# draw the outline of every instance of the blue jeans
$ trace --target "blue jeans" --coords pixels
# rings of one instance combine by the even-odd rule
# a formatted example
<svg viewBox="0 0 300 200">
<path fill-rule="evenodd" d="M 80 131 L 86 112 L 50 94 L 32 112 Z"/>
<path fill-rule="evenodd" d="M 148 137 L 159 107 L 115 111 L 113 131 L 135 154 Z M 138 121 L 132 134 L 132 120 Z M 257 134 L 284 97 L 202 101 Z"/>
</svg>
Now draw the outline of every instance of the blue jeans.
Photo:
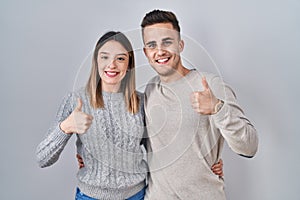
<svg viewBox="0 0 300 200">
<path fill-rule="evenodd" d="M 82 193 L 78 187 L 76 190 L 76 193 L 75 200 L 97 200 L 97 199 L 90 197 Z"/>
<path fill-rule="evenodd" d="M 144 188 L 134 195 L 130 197 L 127 199 L 125 200 L 144 200 L 144 199 L 146 188 L 145 186 Z"/>
<path fill-rule="evenodd" d="M 144 187 L 144 188 L 134 195 L 130 197 L 127 199 L 125 200 L 144 200 L 145 193 L 146 187 Z M 82 193 L 79 189 L 78 187 L 76 190 L 76 193 L 75 200 L 97 200 L 97 199 L 90 197 Z"/>
</svg>

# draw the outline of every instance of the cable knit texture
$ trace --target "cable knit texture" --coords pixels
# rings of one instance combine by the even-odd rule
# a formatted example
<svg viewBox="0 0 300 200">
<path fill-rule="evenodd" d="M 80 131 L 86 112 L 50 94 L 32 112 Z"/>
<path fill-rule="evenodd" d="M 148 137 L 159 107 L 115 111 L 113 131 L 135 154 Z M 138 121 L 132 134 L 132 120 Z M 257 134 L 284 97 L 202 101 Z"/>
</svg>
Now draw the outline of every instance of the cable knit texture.
<svg viewBox="0 0 300 200">
<path fill-rule="evenodd" d="M 103 92 L 104 108 L 100 109 L 94 109 L 90 106 L 89 97 L 84 88 L 65 96 L 59 109 L 53 126 L 49 129 L 45 139 L 37 146 L 37 157 L 40 167 L 46 167 L 54 164 L 57 160 L 72 134 L 66 134 L 60 129 L 59 124 L 70 115 L 76 106 L 77 98 L 80 97 L 83 103 L 82 111 L 93 116 L 93 121 L 91 126 L 85 134 L 77 134 L 77 142 L 76 140 L 77 151 L 83 158 L 86 167 L 80 169 L 77 174 L 78 186 L 83 193 L 94 198 L 100 199 L 115 200 L 128 198 L 138 192 L 145 186 L 145 182 L 147 167 L 145 160 L 143 160 L 143 152 L 140 143 L 145 131 L 144 122 L 143 97 L 140 93 L 138 95 L 140 100 L 139 111 L 136 115 L 128 112 L 122 93 L 109 93 Z"/>
</svg>

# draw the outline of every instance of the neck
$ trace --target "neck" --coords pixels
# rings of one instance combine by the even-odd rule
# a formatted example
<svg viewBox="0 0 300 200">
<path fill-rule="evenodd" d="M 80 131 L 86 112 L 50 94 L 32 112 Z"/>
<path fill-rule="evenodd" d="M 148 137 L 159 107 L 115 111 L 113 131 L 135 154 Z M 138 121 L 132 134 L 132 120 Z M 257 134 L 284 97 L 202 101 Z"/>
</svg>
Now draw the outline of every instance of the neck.
<svg viewBox="0 0 300 200">
<path fill-rule="evenodd" d="M 102 84 L 102 91 L 110 93 L 115 93 L 120 92 L 120 84 L 116 85 L 109 85 L 103 86 Z"/>
<path fill-rule="evenodd" d="M 165 83 L 168 83 L 176 81 L 180 79 L 189 73 L 190 70 L 186 68 L 182 65 L 180 65 L 172 74 L 166 75 L 165 76 L 161 75 L 160 76 L 161 81 Z"/>
</svg>

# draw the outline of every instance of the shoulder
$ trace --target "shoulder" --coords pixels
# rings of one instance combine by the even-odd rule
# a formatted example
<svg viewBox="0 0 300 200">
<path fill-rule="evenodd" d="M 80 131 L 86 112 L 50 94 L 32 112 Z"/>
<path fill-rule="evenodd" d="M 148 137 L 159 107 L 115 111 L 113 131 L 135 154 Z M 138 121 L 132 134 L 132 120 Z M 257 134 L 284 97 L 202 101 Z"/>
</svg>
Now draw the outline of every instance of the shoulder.
<svg viewBox="0 0 300 200">
<path fill-rule="evenodd" d="M 137 91 L 136 92 L 137 96 L 139 100 L 139 105 L 143 107 L 144 103 L 145 96 L 144 93 Z"/>
<path fill-rule="evenodd" d="M 141 91 L 136 91 L 136 93 L 139 99 L 143 99 L 144 97 L 144 93 L 140 92 Z"/>
<path fill-rule="evenodd" d="M 196 70 L 194 70 L 190 72 L 189 78 L 188 80 L 190 84 L 196 90 L 203 90 L 202 79 L 204 76 L 209 86 L 212 90 L 213 92 L 217 92 L 218 93 L 224 91 L 224 87 L 226 86 L 225 82 L 223 80 L 222 76 L 214 73 L 209 72 L 205 72 Z"/>
<path fill-rule="evenodd" d="M 223 82 L 223 80 L 221 76 L 214 73 L 209 72 L 205 72 L 196 70 L 192 70 L 194 71 L 191 71 L 192 75 L 191 77 L 193 78 L 201 81 L 203 77 L 205 77 L 209 85 L 214 84 L 219 84 Z"/>
<path fill-rule="evenodd" d="M 68 91 L 65 95 L 63 99 L 63 101 L 66 105 L 67 104 L 74 106 L 77 102 L 77 99 L 80 98 L 83 100 L 87 99 L 87 95 L 88 96 L 85 88 L 79 88 L 79 89 L 71 91 Z"/>
<path fill-rule="evenodd" d="M 191 70 L 191 78 L 196 78 L 201 80 L 202 77 L 206 77 L 207 80 L 211 80 L 215 77 L 217 77 L 217 75 L 213 73 L 209 72 L 201 71 L 194 69 L 195 70 Z"/>
<path fill-rule="evenodd" d="M 89 96 L 87 91 L 85 87 L 81 87 L 83 88 L 80 88 L 71 92 L 71 96 L 72 95 L 74 100 L 77 101 L 78 97 L 79 98 L 83 101 L 89 101 Z"/>
<path fill-rule="evenodd" d="M 157 74 L 156 76 L 152 77 L 148 82 L 146 87 L 150 86 L 154 84 L 156 84 L 160 82 L 160 78 Z"/>
<path fill-rule="evenodd" d="M 230 97 L 236 98 L 236 96 L 235 92 L 229 84 L 225 81 L 221 75 L 210 73 L 206 73 L 203 75 L 205 75 L 207 82 L 210 88 L 216 96 L 222 99 L 226 99 Z"/>
<path fill-rule="evenodd" d="M 149 80 L 146 86 L 145 90 L 145 94 L 146 94 L 154 88 L 160 81 L 160 77 L 157 75 L 155 76 Z"/>
<path fill-rule="evenodd" d="M 85 97 L 87 95 L 87 91 L 85 87 L 80 88 L 78 89 L 73 91 L 73 94 L 78 97 Z"/>
</svg>

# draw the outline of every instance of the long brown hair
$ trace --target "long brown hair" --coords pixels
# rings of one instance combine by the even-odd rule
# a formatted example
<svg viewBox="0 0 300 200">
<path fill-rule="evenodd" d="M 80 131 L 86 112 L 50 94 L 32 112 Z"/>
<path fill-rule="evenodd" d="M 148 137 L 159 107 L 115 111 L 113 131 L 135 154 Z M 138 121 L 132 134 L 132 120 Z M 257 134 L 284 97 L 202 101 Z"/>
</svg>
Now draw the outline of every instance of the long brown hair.
<svg viewBox="0 0 300 200">
<path fill-rule="evenodd" d="M 135 82 L 135 62 L 134 55 L 131 43 L 128 39 L 124 34 L 120 32 L 111 31 L 104 34 L 98 41 L 95 47 L 93 54 L 92 63 L 92 67 L 89 79 L 86 86 L 87 91 L 90 97 L 90 102 L 93 108 L 104 108 L 104 103 L 102 93 L 101 80 L 98 69 L 98 65 L 97 61 L 98 53 L 99 49 L 107 42 L 112 40 L 118 42 L 128 51 L 129 57 L 129 62 L 127 72 L 125 76 L 121 82 L 121 90 L 124 95 L 125 102 L 127 106 L 128 111 L 131 113 L 137 113 L 139 109 L 139 99 L 136 92 L 135 87 L 136 87 Z"/>
</svg>

